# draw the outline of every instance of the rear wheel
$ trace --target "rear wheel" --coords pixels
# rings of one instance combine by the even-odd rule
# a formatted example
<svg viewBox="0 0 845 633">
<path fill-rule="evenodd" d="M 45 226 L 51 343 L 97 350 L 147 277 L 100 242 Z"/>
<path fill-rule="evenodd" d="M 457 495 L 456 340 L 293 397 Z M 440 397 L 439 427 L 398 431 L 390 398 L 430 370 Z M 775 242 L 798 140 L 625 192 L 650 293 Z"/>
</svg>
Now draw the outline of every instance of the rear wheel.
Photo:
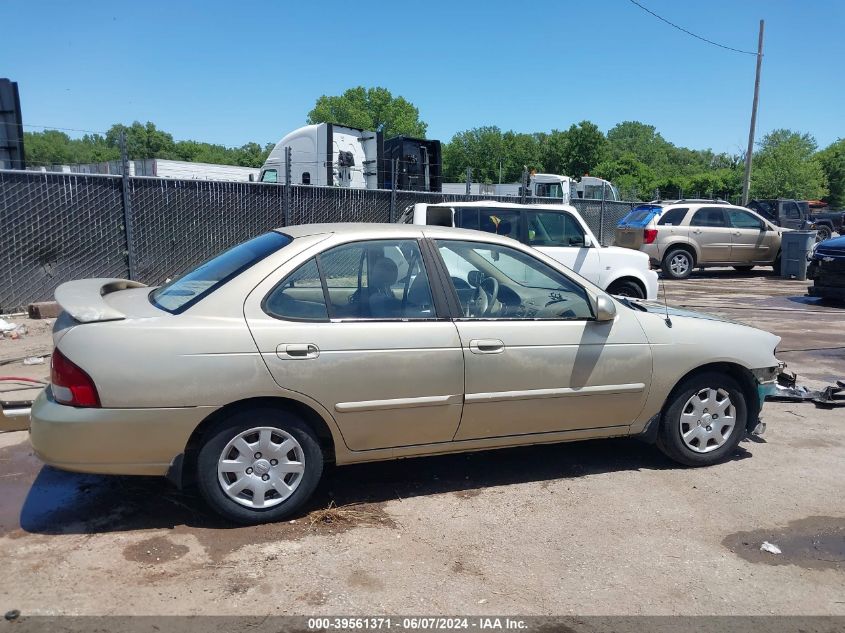
<svg viewBox="0 0 845 633">
<path fill-rule="evenodd" d="M 734 269 L 740 272 L 748 272 L 754 269 L 754 265 L 737 265 L 732 267 L 734 268 Z"/>
<path fill-rule="evenodd" d="M 782 253 L 779 251 L 773 263 L 773 270 L 775 274 L 780 275 L 781 269 Z"/>
<path fill-rule="evenodd" d="M 685 279 L 690 276 L 694 265 L 694 258 L 690 252 L 685 249 L 677 248 L 669 251 L 662 260 L 662 270 L 664 274 L 673 279 Z"/>
<path fill-rule="evenodd" d="M 239 412 L 220 422 L 210 429 L 198 455 L 197 476 L 200 491 L 207 502 L 217 513 L 232 521 L 243 524 L 253 524 L 276 521 L 287 517 L 295 512 L 309 499 L 319 482 L 323 468 L 323 454 L 316 438 L 309 426 L 292 413 L 271 408 L 256 408 Z"/>
<path fill-rule="evenodd" d="M 639 284 L 632 280 L 623 279 L 614 282 L 608 287 L 607 292 L 612 295 L 641 299 L 645 299 L 645 293 Z"/>
<path fill-rule="evenodd" d="M 747 421 L 747 406 L 742 390 L 737 382 L 726 374 L 715 372 L 704 372 L 688 378 L 676 388 L 663 414 L 657 441 L 658 447 L 671 459 L 688 466 L 707 466 L 723 461 L 733 452 L 741 439 L 745 436 Z"/>
</svg>

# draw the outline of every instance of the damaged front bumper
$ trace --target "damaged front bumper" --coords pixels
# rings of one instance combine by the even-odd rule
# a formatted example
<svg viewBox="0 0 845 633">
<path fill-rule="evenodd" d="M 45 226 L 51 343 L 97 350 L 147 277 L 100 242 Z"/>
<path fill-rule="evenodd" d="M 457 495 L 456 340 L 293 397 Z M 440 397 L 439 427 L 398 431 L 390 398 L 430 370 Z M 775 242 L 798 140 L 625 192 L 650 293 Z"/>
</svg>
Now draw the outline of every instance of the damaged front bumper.
<svg viewBox="0 0 845 633">
<path fill-rule="evenodd" d="M 830 385 L 820 390 L 814 390 L 802 385 L 797 385 L 797 374 L 783 371 L 785 365 L 777 368 L 777 374 L 774 380 L 768 380 L 762 383 L 758 378 L 758 392 L 761 397 L 761 405 L 763 400 L 785 402 L 811 402 L 821 408 L 828 408 L 845 407 L 845 382 L 837 381 L 835 386 Z"/>
</svg>

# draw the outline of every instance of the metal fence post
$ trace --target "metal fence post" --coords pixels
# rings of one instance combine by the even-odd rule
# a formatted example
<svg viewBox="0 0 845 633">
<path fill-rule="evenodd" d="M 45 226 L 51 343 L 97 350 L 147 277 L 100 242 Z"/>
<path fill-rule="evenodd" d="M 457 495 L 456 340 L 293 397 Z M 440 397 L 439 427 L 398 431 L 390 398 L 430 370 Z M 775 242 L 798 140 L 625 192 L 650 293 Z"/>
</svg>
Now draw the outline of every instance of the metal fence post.
<svg viewBox="0 0 845 633">
<path fill-rule="evenodd" d="M 390 223 L 394 223 L 396 218 L 396 197 L 397 185 L 398 163 L 398 158 L 391 159 L 391 192 L 389 210 L 389 219 Z"/>
<path fill-rule="evenodd" d="M 291 190 L 292 179 L 291 174 L 291 149 L 289 146 L 285 148 L 285 188 L 283 194 L 283 218 L 284 226 L 290 226 Z"/>
<path fill-rule="evenodd" d="M 520 204 L 525 204 L 526 200 L 528 185 L 528 171 L 526 166 L 522 173 L 521 181 L 520 194 Z"/>
<path fill-rule="evenodd" d="M 607 186 L 605 182 L 602 187 L 602 193 L 600 211 L 599 238 L 599 243 L 603 245 L 603 239 L 605 216 L 606 204 L 605 206 L 606 196 L 606 190 Z"/>
<path fill-rule="evenodd" d="M 136 258 L 131 203 L 131 197 L 129 189 L 129 164 L 126 145 L 126 138 L 125 131 L 121 131 L 119 138 L 121 157 L 122 177 L 121 181 L 122 195 L 122 202 L 124 218 L 124 228 L 127 247 L 127 260 L 128 276 L 131 281 L 137 279 Z"/>
</svg>

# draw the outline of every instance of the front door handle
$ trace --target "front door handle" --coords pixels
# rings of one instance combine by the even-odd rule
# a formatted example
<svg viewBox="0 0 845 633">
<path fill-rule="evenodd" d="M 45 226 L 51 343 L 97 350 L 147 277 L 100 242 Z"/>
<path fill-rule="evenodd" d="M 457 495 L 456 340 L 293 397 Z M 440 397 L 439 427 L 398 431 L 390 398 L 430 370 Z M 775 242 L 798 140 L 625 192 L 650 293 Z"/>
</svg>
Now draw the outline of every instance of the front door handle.
<svg viewBox="0 0 845 633">
<path fill-rule="evenodd" d="M 495 354 L 502 353 L 505 348 L 503 341 L 496 339 L 474 339 L 469 341 L 469 348 L 472 353 L 479 354 Z"/>
<path fill-rule="evenodd" d="M 317 345 L 313 344 L 282 344 L 277 347 L 276 352 L 278 357 L 284 359 L 313 359 L 319 357 L 319 349 Z"/>
</svg>

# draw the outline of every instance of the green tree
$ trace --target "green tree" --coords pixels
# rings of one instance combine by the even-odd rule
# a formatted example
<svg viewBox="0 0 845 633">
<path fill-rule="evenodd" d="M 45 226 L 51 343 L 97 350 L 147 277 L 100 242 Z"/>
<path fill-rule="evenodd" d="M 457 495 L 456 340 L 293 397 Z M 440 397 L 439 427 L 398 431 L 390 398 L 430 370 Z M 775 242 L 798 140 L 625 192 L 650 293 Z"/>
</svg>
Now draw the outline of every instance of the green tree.
<svg viewBox="0 0 845 633">
<path fill-rule="evenodd" d="M 446 181 L 461 182 L 465 180 L 467 167 L 472 167 L 472 177 L 474 182 L 486 182 L 490 183 L 498 181 L 499 160 L 506 158 L 506 146 L 504 136 L 501 130 L 495 126 L 485 126 L 457 133 L 443 149 L 443 168 Z"/>
<path fill-rule="evenodd" d="M 566 141 L 563 149 L 562 162 L 565 170 L 558 173 L 578 178 L 589 173 L 608 156 L 608 142 L 605 136 L 594 123 L 585 120 L 576 125 L 571 125 L 566 134 Z"/>
<path fill-rule="evenodd" d="M 825 174 L 821 162 L 815 155 L 817 145 L 815 139 L 810 135 L 779 128 L 764 136 L 756 153 L 752 164 L 751 195 L 756 198 L 787 198 L 810 199 L 820 198 L 827 193 Z"/>
<path fill-rule="evenodd" d="M 820 163 L 827 179 L 829 190 L 829 194 L 826 199 L 830 206 L 837 208 L 845 208 L 845 139 L 839 139 L 817 154 L 816 156 Z"/>
<path fill-rule="evenodd" d="M 389 90 L 381 87 L 370 88 L 358 87 L 347 89 L 342 95 L 336 96 L 323 95 L 319 97 L 313 109 L 308 113 L 307 122 L 311 124 L 329 122 L 351 127 L 381 131 L 389 138 L 398 135 L 404 135 L 425 138 L 427 124 L 419 119 L 419 110 L 402 96 L 394 97 Z"/>
<path fill-rule="evenodd" d="M 550 173 L 564 175 L 566 174 L 568 150 L 568 132 L 554 129 L 544 139 L 542 156 L 545 169 Z"/>
<path fill-rule="evenodd" d="M 615 159 L 607 160 L 597 165 L 593 171 L 593 175 L 611 181 L 618 187 L 624 198 L 635 199 L 651 199 L 658 182 L 657 175 L 653 169 L 638 159 L 633 152 L 627 152 Z"/>
<path fill-rule="evenodd" d="M 669 162 L 669 155 L 673 146 L 659 134 L 654 126 L 635 121 L 627 121 L 618 124 L 608 131 L 607 138 L 611 157 L 617 158 L 630 153 L 640 162 L 659 172 L 667 169 Z"/>
<path fill-rule="evenodd" d="M 154 123 L 148 121 L 145 125 L 135 120 L 130 126 L 119 124 L 113 125 L 108 131 L 105 138 L 108 145 L 119 148 L 119 139 L 121 132 L 125 132 L 126 136 L 127 153 L 131 159 L 146 159 L 151 158 L 180 159 L 172 135 L 158 129 Z"/>
</svg>

